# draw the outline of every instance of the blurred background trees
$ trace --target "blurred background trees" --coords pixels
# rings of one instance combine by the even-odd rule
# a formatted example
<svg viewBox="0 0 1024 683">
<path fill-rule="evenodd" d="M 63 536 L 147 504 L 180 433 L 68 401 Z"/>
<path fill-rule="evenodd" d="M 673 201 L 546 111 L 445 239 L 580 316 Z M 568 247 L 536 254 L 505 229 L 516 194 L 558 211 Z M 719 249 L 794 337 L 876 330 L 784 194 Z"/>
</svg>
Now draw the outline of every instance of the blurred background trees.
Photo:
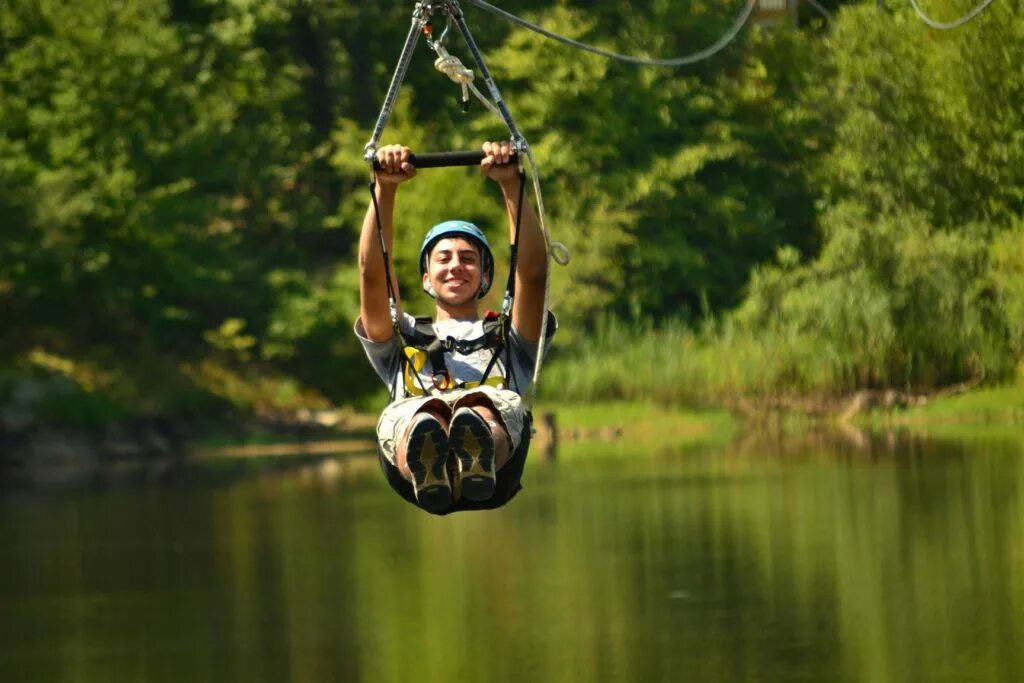
<svg viewBox="0 0 1024 683">
<path fill-rule="evenodd" d="M 829 6 L 832 22 L 804 15 L 799 28 L 751 26 L 715 58 L 681 69 L 636 68 L 577 52 L 466 7 L 467 19 L 510 108 L 537 155 L 554 236 L 573 250 L 571 266 L 554 270 L 553 300 L 563 326 L 558 362 L 569 368 L 612 320 L 650 337 L 665 328 L 693 330 L 707 349 L 735 336 L 772 341 L 778 390 L 842 391 L 866 386 L 935 387 L 983 374 L 996 379 L 1012 375 L 1024 349 L 1022 53 L 1024 22 L 1011 6 L 999 2 L 962 30 L 940 33 L 925 27 L 904 4 L 868 5 Z M 185 0 L 118 3 L 11 0 L 0 6 L 0 402 L 12 403 L 27 384 L 37 419 L 100 421 L 138 415 L 209 415 L 228 408 L 274 415 L 305 407 L 376 405 L 382 394 L 350 330 L 358 310 L 355 246 L 367 199 L 367 170 L 361 157 L 406 32 L 412 3 L 356 3 L 321 0 Z M 685 54 L 715 42 L 741 8 L 714 3 L 612 2 L 593 9 L 580 3 L 521 1 L 502 5 L 560 33 L 631 54 Z M 499 245 L 506 239 L 497 192 L 470 168 L 424 172 L 400 192 L 396 263 L 410 309 L 430 312 L 429 301 L 417 296 L 416 255 L 421 234 L 431 224 L 455 216 L 480 222 Z M 431 68 L 432 54 L 421 43 L 384 140 L 426 151 L 470 148 L 506 134 L 500 122 L 479 107 L 462 115 L 456 87 Z M 831 368 L 809 380 L 805 357 L 783 348 L 817 348 Z M 943 19 L 969 10 L 966 0 L 934 0 L 927 9 Z M 470 62 L 455 36 L 449 49 Z"/>
</svg>

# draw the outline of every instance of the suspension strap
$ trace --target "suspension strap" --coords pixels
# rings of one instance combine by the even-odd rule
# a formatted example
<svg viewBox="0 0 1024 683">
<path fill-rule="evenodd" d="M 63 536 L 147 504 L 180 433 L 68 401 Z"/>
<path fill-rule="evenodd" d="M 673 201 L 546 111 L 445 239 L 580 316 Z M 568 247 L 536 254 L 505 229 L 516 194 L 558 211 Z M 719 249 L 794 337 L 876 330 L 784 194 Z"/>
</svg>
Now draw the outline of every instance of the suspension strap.
<svg viewBox="0 0 1024 683">
<path fill-rule="evenodd" d="M 497 328 L 493 345 L 493 353 L 491 359 L 486 367 L 481 380 L 481 384 L 485 384 L 489 378 L 492 371 L 496 365 L 503 349 L 507 348 L 507 331 L 509 320 L 508 316 L 504 316 L 497 314 Z M 506 359 L 505 371 L 506 389 L 511 382 L 511 369 Z M 488 320 L 494 320 L 496 315 L 492 312 L 488 312 L 487 317 Z M 485 322 L 485 333 L 486 331 L 486 320 Z"/>
<path fill-rule="evenodd" d="M 398 338 L 400 344 L 404 346 L 404 342 L 401 332 L 398 315 L 397 299 L 394 289 L 390 264 L 391 260 L 387 247 L 380 216 L 380 212 L 375 190 L 377 181 L 372 180 L 369 184 L 369 190 L 374 210 L 376 227 L 381 249 L 389 303 L 389 311 L 393 329 Z"/>
<path fill-rule="evenodd" d="M 526 181 L 525 174 L 521 168 L 518 175 L 519 181 L 519 188 L 516 211 L 516 218 L 513 239 L 510 245 L 510 264 L 502 315 L 510 315 L 510 308 L 515 296 L 515 279 L 518 263 L 518 244 L 521 230 L 522 212 Z"/>
</svg>

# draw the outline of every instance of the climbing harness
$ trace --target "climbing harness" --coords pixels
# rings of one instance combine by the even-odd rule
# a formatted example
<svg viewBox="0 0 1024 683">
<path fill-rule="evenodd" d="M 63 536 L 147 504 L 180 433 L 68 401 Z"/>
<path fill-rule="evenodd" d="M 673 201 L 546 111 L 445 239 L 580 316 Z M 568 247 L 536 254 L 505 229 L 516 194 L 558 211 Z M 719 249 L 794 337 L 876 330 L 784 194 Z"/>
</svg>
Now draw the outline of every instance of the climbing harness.
<svg viewBox="0 0 1024 683">
<path fill-rule="evenodd" d="M 403 347 L 403 364 L 402 381 L 405 396 L 422 396 L 454 389 L 473 388 L 485 385 L 501 388 L 513 388 L 509 385 L 515 381 L 510 370 L 507 337 L 508 332 L 507 319 L 494 312 L 489 311 L 483 322 L 483 334 L 475 339 L 456 339 L 450 336 L 441 339 L 435 332 L 432 319 L 428 317 L 416 317 L 413 333 L 402 333 Z M 482 350 L 489 350 L 493 355 L 479 380 L 465 381 L 454 379 L 448 369 L 445 359 L 445 352 L 466 356 Z M 495 376 L 491 376 L 504 350 L 505 354 L 504 366 Z M 429 359 L 431 372 L 429 384 L 423 380 L 423 372 Z M 398 398 L 398 385 L 392 387 L 392 400 Z"/>
<path fill-rule="evenodd" d="M 519 168 L 520 185 L 513 240 L 510 246 L 510 272 L 500 312 L 492 324 L 498 333 L 489 335 L 486 331 L 482 339 L 489 339 L 496 351 L 481 382 L 486 382 L 501 350 L 506 351 L 505 369 L 510 373 L 508 335 L 511 325 L 511 312 L 515 294 L 515 276 L 518 258 L 518 244 L 526 180 L 523 163 L 529 166 L 541 230 L 545 241 L 546 267 L 549 271 L 551 259 L 564 266 L 570 256 L 564 245 L 551 242 L 536 163 L 529 146 L 512 117 L 470 31 L 457 0 L 418 1 L 413 9 L 411 25 L 370 140 L 364 147 L 364 158 L 371 167 L 370 189 L 383 258 L 392 326 L 401 344 L 407 393 L 412 383 L 425 394 L 431 393 L 414 368 L 411 374 L 416 379 L 411 383 L 409 367 L 415 365 L 417 353 L 439 343 L 435 336 L 431 342 L 423 329 L 415 335 L 405 335 L 401 329 L 388 252 L 376 196 L 375 160 L 379 142 L 388 121 L 420 36 L 425 36 L 428 46 L 437 56 L 433 66 L 461 88 L 463 111 L 467 111 L 471 93 L 506 124 Z M 484 157 L 483 152 L 451 152 L 411 155 L 409 161 L 416 169 L 445 166 L 478 165 Z M 543 313 L 537 355 L 529 394 L 523 398 L 527 409 L 532 405 L 544 356 L 544 340 L 547 334 L 550 280 L 548 276 L 545 285 Z M 453 29 L 463 37 L 490 98 L 475 85 L 476 73 L 448 51 L 448 38 Z M 443 363 L 443 352 L 431 355 L 435 389 L 456 388 L 445 368 L 438 377 L 435 357 Z M 480 340 L 465 343 L 446 340 L 442 345 L 447 350 L 462 353 L 461 348 L 469 348 Z M 434 18 L 439 15 L 443 17 L 446 26 L 440 36 L 434 38 Z"/>
<path fill-rule="evenodd" d="M 428 317 L 417 317 L 412 335 L 399 330 L 404 344 L 403 376 L 406 395 L 424 395 L 429 391 L 420 377 L 429 359 L 431 366 L 431 386 L 439 391 L 461 388 L 473 388 L 485 384 L 503 388 L 507 382 L 503 376 L 490 377 L 506 341 L 508 317 L 489 311 L 484 319 L 482 336 L 472 340 L 456 339 L 450 336 L 442 339 L 435 332 L 432 319 Z M 454 220 L 441 223 L 433 227 L 425 236 L 419 254 L 420 276 L 427 272 L 430 249 L 442 239 L 448 237 L 460 237 L 476 243 L 481 253 L 481 283 L 477 299 L 484 295 L 490 287 L 494 272 L 493 255 L 485 234 L 476 226 L 468 222 Z M 444 353 L 468 355 L 484 349 L 492 350 L 492 356 L 480 380 L 470 382 L 455 380 L 447 368 Z M 398 387 L 394 386 L 392 400 L 396 399 Z M 429 294 L 436 296 L 432 289 L 427 289 Z M 507 357 L 505 367 L 510 365 Z"/>
</svg>

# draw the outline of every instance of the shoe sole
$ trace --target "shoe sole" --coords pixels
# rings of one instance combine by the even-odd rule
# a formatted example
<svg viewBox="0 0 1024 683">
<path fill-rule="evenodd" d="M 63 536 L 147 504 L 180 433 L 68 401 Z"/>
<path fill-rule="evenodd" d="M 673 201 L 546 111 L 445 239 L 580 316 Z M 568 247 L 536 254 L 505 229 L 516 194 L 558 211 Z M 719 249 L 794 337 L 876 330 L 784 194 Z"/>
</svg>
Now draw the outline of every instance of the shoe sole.
<svg viewBox="0 0 1024 683">
<path fill-rule="evenodd" d="M 496 479 L 495 470 L 495 448 L 494 439 L 488 424 L 474 412 L 468 410 L 460 412 L 454 417 L 451 427 L 449 441 L 451 449 L 457 460 L 462 497 L 474 501 L 487 501 L 494 495 Z"/>
<path fill-rule="evenodd" d="M 407 464 L 413 476 L 412 485 L 419 505 L 428 511 L 436 512 L 446 510 L 452 504 L 452 493 L 446 470 L 446 463 L 449 451 L 449 445 L 443 429 L 436 420 L 421 420 L 413 429 L 409 437 L 406 453 Z"/>
</svg>

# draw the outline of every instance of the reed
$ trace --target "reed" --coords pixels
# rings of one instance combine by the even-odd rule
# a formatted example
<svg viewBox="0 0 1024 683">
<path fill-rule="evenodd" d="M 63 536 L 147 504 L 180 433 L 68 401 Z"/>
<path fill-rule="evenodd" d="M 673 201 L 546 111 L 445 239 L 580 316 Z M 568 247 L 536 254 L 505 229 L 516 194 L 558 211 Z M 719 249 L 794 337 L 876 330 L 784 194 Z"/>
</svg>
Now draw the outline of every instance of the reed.
<svg viewBox="0 0 1024 683">
<path fill-rule="evenodd" d="M 694 407 L 719 405 L 726 399 L 739 396 L 824 392 L 833 388 L 847 372 L 839 356 L 795 335 L 755 335 L 739 333 L 732 325 L 710 326 L 698 331 L 690 330 L 681 322 L 672 321 L 657 327 L 647 322 L 625 322 L 608 318 L 600 321 L 591 333 L 578 340 L 575 352 L 554 357 L 546 369 L 540 389 L 545 399 L 569 402 L 604 400 L 653 400 Z"/>
<path fill-rule="evenodd" d="M 646 322 L 625 322 L 608 319 L 598 323 L 590 333 L 577 339 L 574 351 L 555 356 L 547 366 L 540 387 L 542 399 L 560 402 L 627 401 L 647 400 L 697 408 L 724 406 L 741 399 L 826 398 L 841 396 L 865 388 L 904 387 L 901 376 L 891 372 L 891 351 L 873 349 L 873 340 L 858 339 L 841 342 L 786 329 L 751 331 L 731 322 L 712 323 L 699 330 L 688 329 L 681 321 L 656 326 Z"/>
</svg>

